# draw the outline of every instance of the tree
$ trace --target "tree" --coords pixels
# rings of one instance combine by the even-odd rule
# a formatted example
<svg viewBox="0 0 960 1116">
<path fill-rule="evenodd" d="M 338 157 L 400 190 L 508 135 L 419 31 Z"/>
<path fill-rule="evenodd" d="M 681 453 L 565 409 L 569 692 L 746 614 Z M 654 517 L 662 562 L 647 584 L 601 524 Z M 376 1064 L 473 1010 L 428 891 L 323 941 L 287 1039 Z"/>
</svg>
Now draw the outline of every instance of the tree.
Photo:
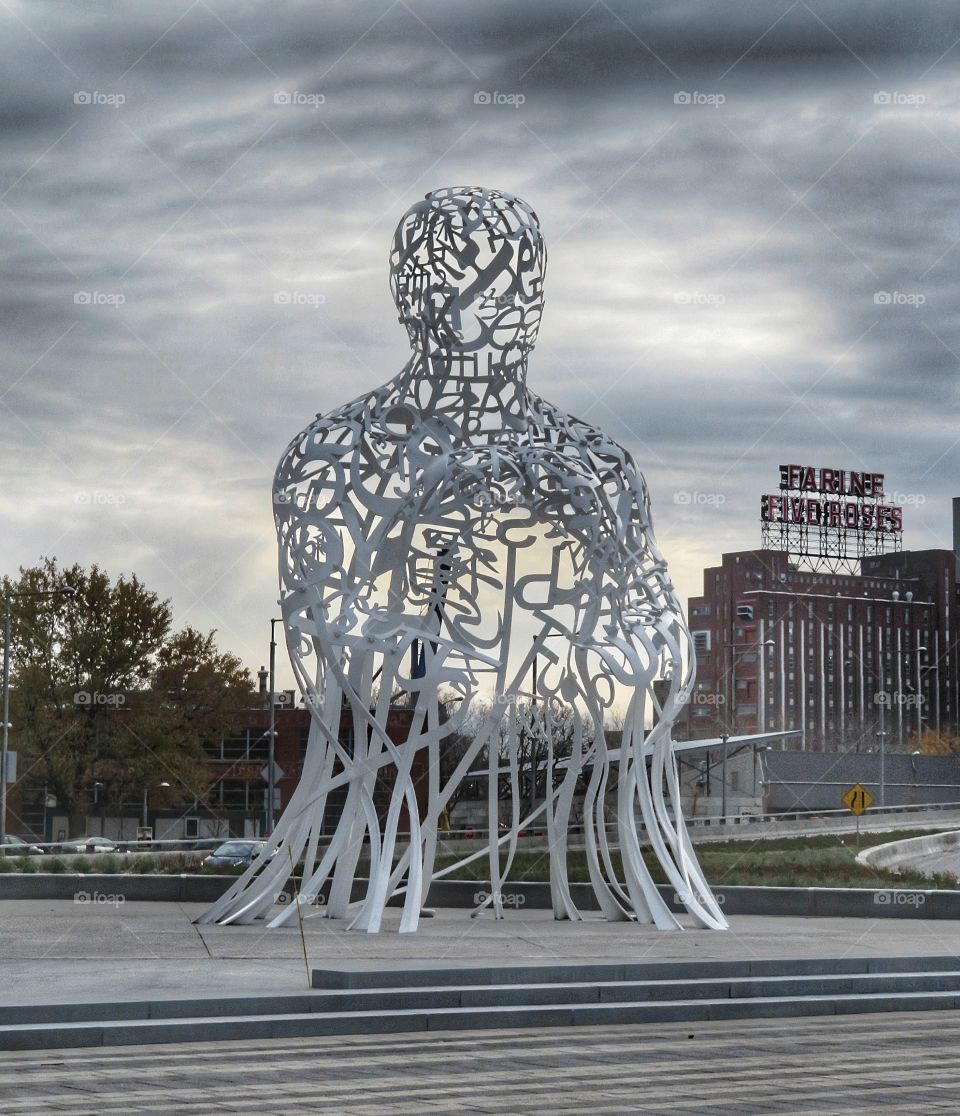
<svg viewBox="0 0 960 1116">
<path fill-rule="evenodd" d="M 932 729 L 926 729 L 916 743 L 916 749 L 925 755 L 954 756 L 960 756 L 960 737 L 947 733 L 938 733 Z"/>
<path fill-rule="evenodd" d="M 456 729 L 448 724 L 459 715 L 460 697 L 449 692 L 440 694 L 440 722 L 446 726 L 439 747 L 439 779 L 441 787 L 447 785 L 472 744 L 476 728 L 471 731 L 470 717 Z M 453 786 L 445 807 L 447 819 L 459 801 L 465 797 L 472 781 L 464 777 Z M 479 755 L 475 758 L 471 768 L 475 768 L 486 761 L 486 749 L 482 748 Z"/>
<path fill-rule="evenodd" d="M 202 744 L 217 739 L 230 717 L 250 701 L 250 677 L 235 656 L 218 653 L 212 633 L 206 636 L 190 628 L 171 634 L 171 609 L 133 575 L 112 580 L 98 566 L 60 569 L 55 559 L 45 559 L 40 566 L 21 570 L 16 582 L 4 579 L 3 589 L 15 593 L 12 623 L 12 698 L 15 746 L 21 751 L 21 775 L 43 782 L 67 816 L 70 836 L 81 836 L 94 795 L 102 802 L 138 801 L 143 789 L 167 781 L 170 799 L 202 800 L 207 788 Z M 72 597 L 28 595 L 53 592 L 66 586 L 73 590 Z"/>
<path fill-rule="evenodd" d="M 514 704 L 498 707 L 501 715 L 493 737 L 500 768 L 507 768 L 510 757 L 511 737 L 515 742 L 521 805 L 524 814 L 529 813 L 546 794 L 547 764 L 549 745 L 543 704 L 522 699 Z M 570 756 L 573 747 L 575 714 L 571 708 L 560 704 L 553 704 L 550 713 L 550 729 L 553 741 L 554 761 Z M 463 728 L 462 738 L 465 747 L 484 723 L 498 712 L 490 702 L 476 701 Z M 474 770 L 483 770 L 487 765 L 488 751 L 484 746 L 472 764 Z M 500 796 L 509 793 L 507 778 L 500 778 Z M 562 771 L 554 772 L 555 784 L 562 776 Z"/>
</svg>

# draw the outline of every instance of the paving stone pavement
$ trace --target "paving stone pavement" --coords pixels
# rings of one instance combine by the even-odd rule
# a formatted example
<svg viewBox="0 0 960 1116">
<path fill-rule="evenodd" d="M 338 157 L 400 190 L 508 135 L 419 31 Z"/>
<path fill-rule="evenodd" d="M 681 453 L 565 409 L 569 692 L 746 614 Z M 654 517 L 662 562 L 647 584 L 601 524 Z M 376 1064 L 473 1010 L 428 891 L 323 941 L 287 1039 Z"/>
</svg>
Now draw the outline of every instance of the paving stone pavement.
<svg viewBox="0 0 960 1116">
<path fill-rule="evenodd" d="M 960 1013 L 928 1013 L 921 1016 L 887 1015 L 859 1017 L 550 1030 L 515 1030 L 194 1044 L 0 1054 L 0 1110 L 7 1116 L 29 1116 L 36 1113 L 86 1114 L 331 1113 L 419 1116 L 424 1113 L 532 1114 L 557 1113 L 749 1114 L 754 1113 L 855 1114 L 957 1112 L 960 1092 Z"/>
<path fill-rule="evenodd" d="M 392 1116 L 426 1113 L 847 1113 L 960 1111 L 960 1013 L 926 1013 L 655 1025 L 362 1036 L 0 1053 L 0 1114 L 18 1116 L 33 1113 L 341 1113 Z M 268 932 L 261 927 L 195 927 L 191 921 L 203 907 L 161 903 L 85 906 L 53 901 L 0 902 L 0 1020 L 5 1005 L 302 991 L 306 982 L 298 929 Z M 922 919 L 784 918 L 734 916 L 731 933 L 689 931 L 671 934 L 592 918 L 584 924 L 556 923 L 544 912 L 509 912 L 503 923 L 442 909 L 415 935 L 345 933 L 342 925 L 311 916 L 304 929 L 311 966 L 350 958 L 373 965 L 433 960 L 664 960 L 960 954 L 960 922 Z"/>
</svg>

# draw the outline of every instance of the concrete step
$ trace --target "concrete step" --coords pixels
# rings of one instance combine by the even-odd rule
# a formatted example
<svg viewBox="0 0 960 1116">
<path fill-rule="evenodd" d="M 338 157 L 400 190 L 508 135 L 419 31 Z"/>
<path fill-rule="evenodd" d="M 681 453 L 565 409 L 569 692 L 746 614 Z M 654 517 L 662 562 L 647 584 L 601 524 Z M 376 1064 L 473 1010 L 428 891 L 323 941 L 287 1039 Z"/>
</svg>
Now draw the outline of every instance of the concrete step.
<svg viewBox="0 0 960 1116">
<path fill-rule="evenodd" d="M 960 958 L 952 955 L 920 956 L 757 959 L 688 962 L 668 961 L 583 962 L 579 961 L 467 965 L 460 963 L 410 962 L 402 967 L 383 968 L 374 963 L 360 961 L 343 963 L 313 970 L 313 988 L 336 989 L 388 988 L 395 987 L 524 984 L 561 982 L 576 983 L 603 981 L 695 980 L 724 977 L 821 975 L 939 971 L 960 971 Z"/>
<path fill-rule="evenodd" d="M 549 1006 L 816 996 L 843 997 L 908 992 L 960 992 L 960 969 L 949 971 L 707 978 L 637 981 L 543 982 L 526 984 L 413 986 L 406 988 L 367 988 L 262 996 L 10 1006 L 0 1009 L 0 1025 L 12 1026 L 139 1022 L 211 1017 L 226 1018 L 376 1011 L 381 1010 L 406 1011 L 480 1007 Z"/>
<path fill-rule="evenodd" d="M 723 962 L 544 963 L 509 966 L 418 965 L 383 972 L 358 964 L 324 972 L 363 978 L 363 987 L 324 988 L 300 994 L 13 1006 L 0 1008 L 0 1049 L 49 1048 L 383 1032 L 735 1019 L 868 1012 L 942 1010 L 960 1007 L 960 961 L 953 956 L 917 958 L 776 959 Z M 404 974 L 406 985 L 389 983 Z"/>
<path fill-rule="evenodd" d="M 884 992 L 857 996 L 812 996 L 756 997 L 548 1006 L 530 1005 L 384 1010 L 345 1012 L 317 1012 L 139 1020 L 127 1020 L 0 1026 L 0 1049 L 12 1050 L 133 1045 L 174 1042 L 190 1042 L 475 1029 L 631 1024 L 906 1011 L 953 1010 L 960 1006 L 960 992 Z"/>
</svg>

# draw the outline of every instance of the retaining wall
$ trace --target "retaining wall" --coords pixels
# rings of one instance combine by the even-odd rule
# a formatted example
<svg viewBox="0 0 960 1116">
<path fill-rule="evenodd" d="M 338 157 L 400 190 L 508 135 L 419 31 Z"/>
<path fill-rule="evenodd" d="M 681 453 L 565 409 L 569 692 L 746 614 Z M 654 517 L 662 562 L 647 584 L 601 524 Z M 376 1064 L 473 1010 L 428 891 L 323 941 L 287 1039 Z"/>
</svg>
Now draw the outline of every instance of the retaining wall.
<svg viewBox="0 0 960 1116">
<path fill-rule="evenodd" d="M 960 919 L 960 890 L 864 889 L 719 886 L 713 891 L 726 914 L 817 917 Z M 60 900 L 97 904 L 132 901 L 213 903 L 235 879 L 229 876 L 11 873 L 0 875 L 0 900 L 35 899 Z M 472 909 L 488 894 L 489 886 L 478 882 L 440 880 L 432 884 L 427 902 L 437 908 Z M 502 896 L 507 912 L 528 909 L 542 910 L 551 908 L 549 883 L 505 883 Z M 571 884 L 573 901 L 585 912 L 599 909 L 590 884 Z M 673 910 L 683 910 L 680 898 L 673 887 L 660 886 L 660 890 Z M 363 881 L 355 882 L 354 899 L 363 897 Z M 402 895 L 391 900 L 393 907 L 403 903 Z M 288 902 L 293 892 L 289 885 L 284 895 Z"/>
</svg>

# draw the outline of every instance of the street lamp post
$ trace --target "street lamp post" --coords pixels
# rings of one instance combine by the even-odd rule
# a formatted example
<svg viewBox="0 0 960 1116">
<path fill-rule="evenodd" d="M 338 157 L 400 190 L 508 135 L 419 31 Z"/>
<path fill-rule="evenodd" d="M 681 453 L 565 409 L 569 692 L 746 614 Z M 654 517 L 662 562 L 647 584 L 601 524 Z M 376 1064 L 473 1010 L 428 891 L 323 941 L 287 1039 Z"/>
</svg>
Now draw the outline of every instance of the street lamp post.
<svg viewBox="0 0 960 1116">
<path fill-rule="evenodd" d="M 881 729 L 876 734 L 880 741 L 880 807 L 886 806 L 886 791 L 885 762 L 886 746 L 885 742 L 888 734 L 885 730 Z M 881 716 L 881 724 L 883 719 Z"/>
<path fill-rule="evenodd" d="M 729 733 L 721 732 L 722 749 L 721 776 L 721 812 L 723 824 L 726 824 L 727 804 L 727 774 L 726 770 L 727 758 L 727 742 L 729 738 Z"/>
<path fill-rule="evenodd" d="M 2 678 L 2 704 L 3 708 L 2 745 L 0 752 L 0 836 L 6 835 L 9 739 L 10 719 L 9 711 L 11 631 L 12 607 L 14 597 L 43 597 L 61 595 L 72 597 L 76 591 L 70 587 L 64 587 L 55 590 L 47 591 L 26 591 L 16 592 L 8 589 L 4 595 L 4 644 Z"/>
<path fill-rule="evenodd" d="M 142 825 L 145 830 L 148 825 L 148 796 L 149 786 L 144 786 L 143 802 Z M 156 785 L 160 788 L 169 788 L 170 784 L 166 780 Z"/>
<path fill-rule="evenodd" d="M 931 672 L 935 672 L 936 676 L 933 687 L 935 707 L 935 722 L 926 717 L 928 727 L 935 727 L 935 731 L 939 736 L 940 728 L 939 701 L 939 663 L 936 661 L 922 666 L 918 665 L 918 693 L 922 693 L 922 687 L 926 680 L 926 676 Z M 922 728 L 922 718 L 918 716 L 918 727 Z M 929 682 L 925 683 L 930 689 Z"/>
<path fill-rule="evenodd" d="M 272 618 L 270 622 L 271 626 L 271 634 L 269 660 L 269 711 L 268 744 L 268 796 L 266 816 L 267 822 L 267 835 L 273 832 L 274 824 L 275 766 L 275 711 L 276 705 L 275 682 L 276 651 L 275 624 L 282 622 L 280 618 Z"/>
</svg>

